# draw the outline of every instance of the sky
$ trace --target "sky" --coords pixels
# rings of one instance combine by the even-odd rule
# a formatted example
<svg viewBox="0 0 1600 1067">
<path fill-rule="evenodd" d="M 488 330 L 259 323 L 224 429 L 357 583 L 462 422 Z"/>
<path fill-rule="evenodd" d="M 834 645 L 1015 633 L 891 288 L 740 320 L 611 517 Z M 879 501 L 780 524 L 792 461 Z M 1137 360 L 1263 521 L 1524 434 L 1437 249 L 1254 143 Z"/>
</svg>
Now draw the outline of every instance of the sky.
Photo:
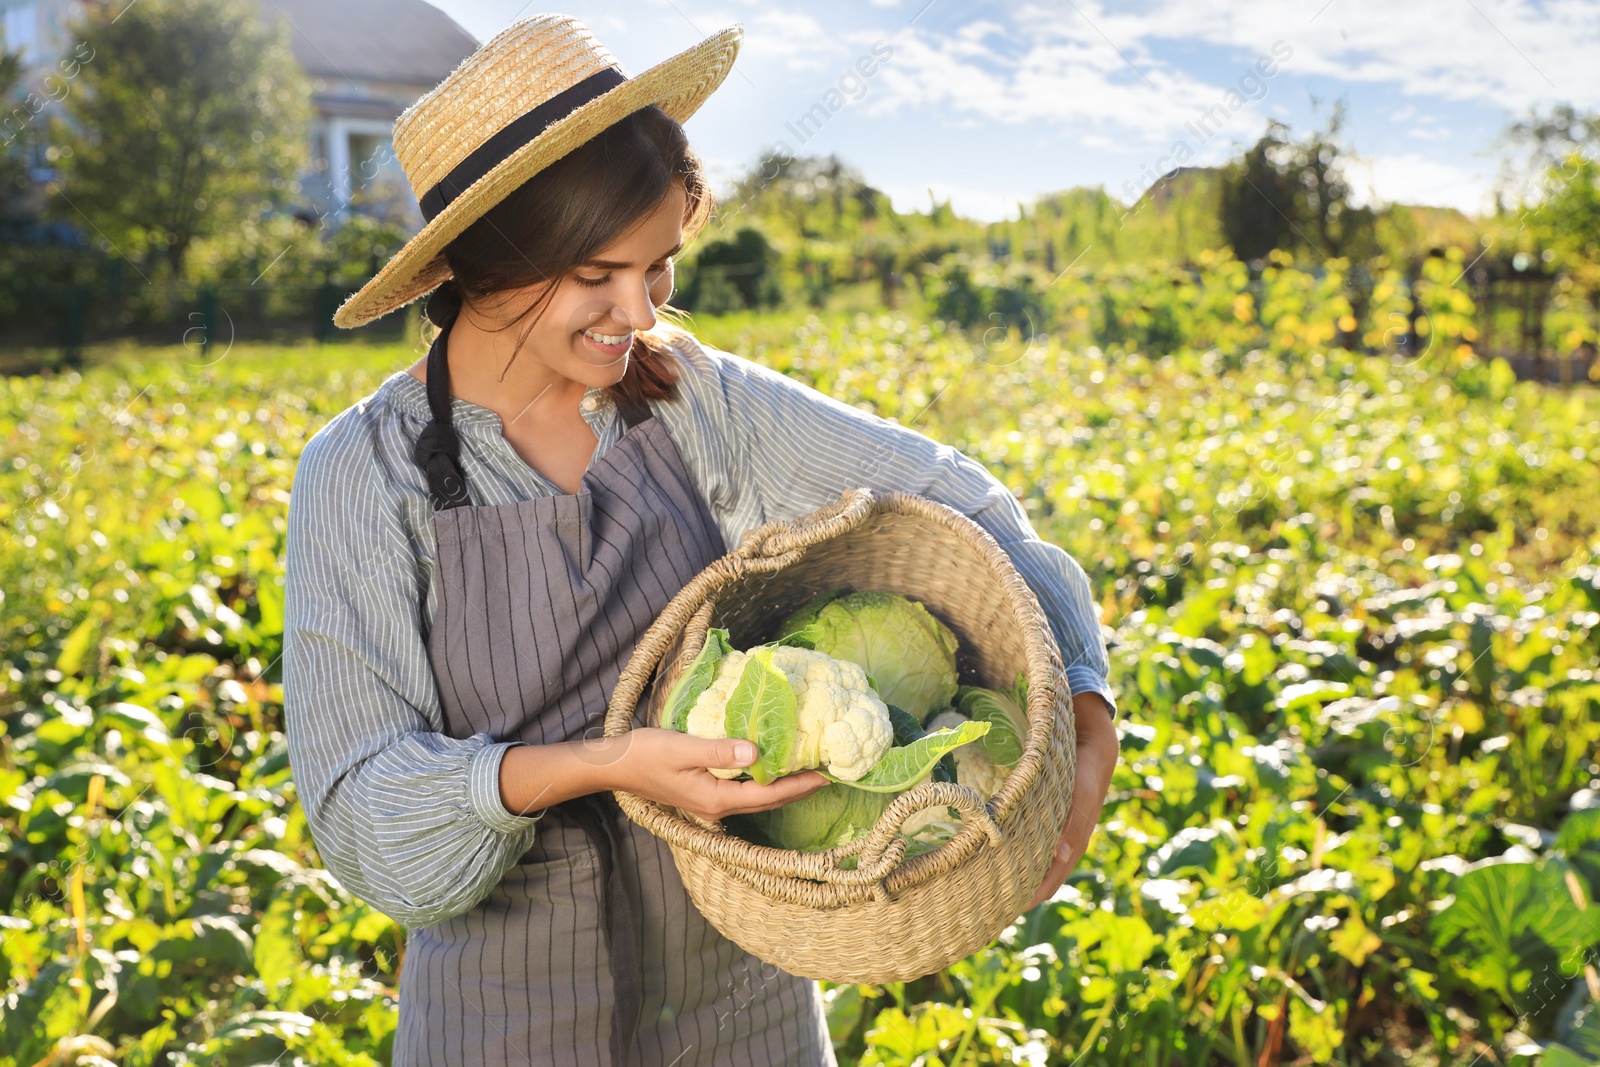
<svg viewBox="0 0 1600 1067">
<path fill-rule="evenodd" d="M 1142 0 L 1136 3 L 927 0 L 565 0 L 559 11 L 582 20 L 633 77 L 724 27 L 739 23 L 746 34 L 733 70 L 685 127 L 720 191 L 773 148 L 798 156 L 838 154 L 904 211 L 927 211 L 936 197 L 966 217 L 992 221 L 1018 217 L 1019 203 L 1074 186 L 1096 186 L 1129 203 L 1172 166 L 1218 164 L 1256 140 L 1274 117 L 1300 136 L 1323 124 L 1335 99 L 1346 102 L 1345 142 L 1354 155 L 1350 176 L 1361 200 L 1446 205 L 1474 214 L 1490 207 L 1506 123 L 1558 101 L 1600 111 L 1600 0 Z M 543 7 L 520 0 L 432 0 L 481 41 Z M 825 121 L 802 125 L 799 118 L 820 103 Z"/>
</svg>

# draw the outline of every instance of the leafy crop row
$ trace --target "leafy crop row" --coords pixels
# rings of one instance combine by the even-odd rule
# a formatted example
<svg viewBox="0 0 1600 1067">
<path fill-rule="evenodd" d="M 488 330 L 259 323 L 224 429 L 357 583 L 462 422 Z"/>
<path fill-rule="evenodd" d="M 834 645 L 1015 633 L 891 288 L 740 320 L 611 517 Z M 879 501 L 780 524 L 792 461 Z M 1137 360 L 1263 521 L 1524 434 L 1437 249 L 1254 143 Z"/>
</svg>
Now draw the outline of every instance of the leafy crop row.
<svg viewBox="0 0 1600 1067">
<path fill-rule="evenodd" d="M 771 318 L 706 322 L 701 337 L 957 446 L 994 469 L 1026 506 L 1041 536 L 1073 552 L 1102 600 L 1119 696 L 1123 755 L 1101 830 L 1070 883 L 975 956 L 916 983 L 826 988 L 840 1061 L 885 1065 L 1073 1062 L 1132 1065 L 1586 1063 L 1600 1053 L 1600 904 L 1600 571 L 1594 554 L 1600 401 L 1514 381 L 1502 365 L 1353 356 L 1308 337 L 1285 347 L 1226 339 L 1160 359 L 1050 340 L 979 338 L 897 318 Z M 319 869 L 284 757 L 279 679 L 284 514 L 296 456 L 310 432 L 414 358 L 410 350 L 238 349 L 205 367 L 183 362 L 187 353 L 0 385 L 0 464 L 1 818 L 0 1065 L 108 1061 L 130 1064 L 386 1063 L 405 933 Z"/>
</svg>

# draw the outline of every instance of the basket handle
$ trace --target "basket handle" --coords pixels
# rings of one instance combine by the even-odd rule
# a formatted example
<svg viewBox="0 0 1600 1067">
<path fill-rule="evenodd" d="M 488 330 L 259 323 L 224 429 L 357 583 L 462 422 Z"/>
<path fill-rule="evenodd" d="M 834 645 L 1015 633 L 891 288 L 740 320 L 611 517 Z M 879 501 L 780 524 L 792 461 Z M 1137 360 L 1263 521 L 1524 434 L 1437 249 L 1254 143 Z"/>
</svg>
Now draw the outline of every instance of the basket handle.
<svg viewBox="0 0 1600 1067">
<path fill-rule="evenodd" d="M 797 519 L 792 520 L 780 519 L 772 520 L 747 531 L 731 554 L 742 559 L 763 559 L 782 556 L 837 536 L 859 525 L 869 517 L 875 506 L 875 496 L 872 490 L 864 487 L 845 489 L 840 497 Z"/>
<path fill-rule="evenodd" d="M 880 880 L 899 864 L 906 850 L 905 840 L 899 836 L 902 827 L 911 816 L 929 807 L 950 806 L 960 810 L 963 827 L 975 826 L 997 848 L 1004 843 L 1004 834 L 981 796 L 970 787 L 954 783 L 927 781 L 900 795 L 891 803 L 872 830 L 863 837 L 824 853 L 826 861 L 825 880 L 849 884 Z M 852 854 L 858 857 L 857 871 L 839 869 L 839 861 Z"/>
</svg>

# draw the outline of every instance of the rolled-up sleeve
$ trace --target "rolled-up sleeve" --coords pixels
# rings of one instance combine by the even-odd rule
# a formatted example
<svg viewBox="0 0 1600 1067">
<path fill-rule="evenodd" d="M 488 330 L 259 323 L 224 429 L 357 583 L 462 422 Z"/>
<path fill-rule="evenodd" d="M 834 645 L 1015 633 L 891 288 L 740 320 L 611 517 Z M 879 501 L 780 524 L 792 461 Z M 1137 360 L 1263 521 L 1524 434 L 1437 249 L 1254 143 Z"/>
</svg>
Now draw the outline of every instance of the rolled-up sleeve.
<svg viewBox="0 0 1600 1067">
<path fill-rule="evenodd" d="M 730 468 L 743 473 L 765 519 L 794 518 L 835 499 L 848 487 L 906 491 L 943 503 L 974 520 L 995 538 L 1039 600 L 1059 645 L 1071 691 L 1099 693 L 1116 715 L 1116 704 L 1108 682 L 1109 664 L 1095 601 L 1084 569 L 1066 550 L 1038 538 L 1017 498 L 983 465 L 959 451 L 910 428 L 842 402 L 772 369 L 701 344 L 721 395 L 708 404 L 728 446 Z"/>
<path fill-rule="evenodd" d="M 350 891 L 409 928 L 430 925 L 475 906 L 532 844 L 537 818 L 508 813 L 500 800 L 498 768 L 508 747 L 483 734 L 460 740 L 442 733 L 442 714 L 422 632 L 422 602 L 416 553 L 402 523 L 396 495 L 351 409 L 334 420 L 306 445 L 297 468 L 288 512 L 283 673 L 286 731 L 294 780 L 322 861 Z"/>
</svg>

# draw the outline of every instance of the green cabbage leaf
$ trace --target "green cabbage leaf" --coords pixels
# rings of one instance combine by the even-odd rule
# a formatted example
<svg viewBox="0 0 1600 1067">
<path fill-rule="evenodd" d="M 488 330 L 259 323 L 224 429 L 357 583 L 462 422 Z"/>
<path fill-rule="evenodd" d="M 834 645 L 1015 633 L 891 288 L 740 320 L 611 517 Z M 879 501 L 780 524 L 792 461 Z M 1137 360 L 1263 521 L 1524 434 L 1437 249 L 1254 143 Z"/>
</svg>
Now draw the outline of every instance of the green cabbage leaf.
<svg viewBox="0 0 1600 1067">
<path fill-rule="evenodd" d="M 935 731 L 909 745 L 892 747 L 865 776 L 847 783 L 825 770 L 818 771 L 833 782 L 840 782 L 858 790 L 877 792 L 903 792 L 930 774 L 943 756 L 960 746 L 980 739 L 992 729 L 988 722 L 968 721 L 955 728 Z"/>
<path fill-rule="evenodd" d="M 686 733 L 689 712 L 701 694 L 711 685 L 717 674 L 720 661 L 734 650 L 728 638 L 728 630 L 720 628 L 709 628 L 704 644 L 689 668 L 681 674 L 668 699 L 662 720 L 672 729 Z"/>
<path fill-rule="evenodd" d="M 820 595 L 787 618 L 779 628 L 780 637 L 803 632 L 815 649 L 862 666 L 885 703 L 897 705 L 924 721 L 932 711 L 950 704 L 957 690 L 956 636 L 922 604 L 897 594 L 834 590 Z"/>
</svg>

